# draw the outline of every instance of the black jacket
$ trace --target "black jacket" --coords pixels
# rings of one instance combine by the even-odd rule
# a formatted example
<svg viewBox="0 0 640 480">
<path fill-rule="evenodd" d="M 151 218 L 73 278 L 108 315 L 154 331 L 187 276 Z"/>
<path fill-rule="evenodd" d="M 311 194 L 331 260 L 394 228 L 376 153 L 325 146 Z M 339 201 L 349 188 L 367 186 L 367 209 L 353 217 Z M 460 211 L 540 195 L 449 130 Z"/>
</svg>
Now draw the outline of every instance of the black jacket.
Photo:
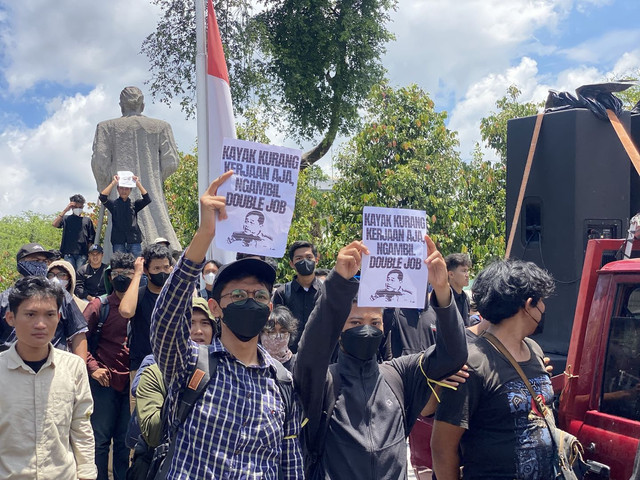
<svg viewBox="0 0 640 480">
<path fill-rule="evenodd" d="M 406 438 L 409 433 L 403 424 L 401 407 L 395 395 L 381 374 L 379 366 L 374 358 L 364 362 L 340 351 L 338 365 L 341 387 L 332 415 L 321 461 L 325 479 L 372 480 L 380 479 L 401 480 L 407 478 L 406 451 Z M 322 411 L 326 409 L 326 389 L 330 359 L 351 308 L 352 301 L 358 289 L 358 281 L 344 279 L 332 271 L 327 278 L 301 339 L 294 369 L 294 381 L 308 419 L 305 448 L 311 448 L 321 432 Z M 449 306 L 442 308 L 432 304 L 436 313 L 439 336 L 435 345 L 422 354 L 408 355 L 388 362 L 402 380 L 404 406 L 408 422 L 413 422 L 429 399 L 430 390 L 422 370 L 432 379 L 439 380 L 457 371 L 465 362 L 467 355 L 464 327 L 453 300 Z"/>
<path fill-rule="evenodd" d="M 99 199 L 111 213 L 111 220 L 112 224 L 111 239 L 112 244 L 136 244 L 142 242 L 142 234 L 137 221 L 137 213 L 152 202 L 147 192 L 142 198 L 132 202 L 130 197 L 125 202 L 119 197 L 115 200 L 109 200 L 106 195 L 100 194 Z"/>
</svg>

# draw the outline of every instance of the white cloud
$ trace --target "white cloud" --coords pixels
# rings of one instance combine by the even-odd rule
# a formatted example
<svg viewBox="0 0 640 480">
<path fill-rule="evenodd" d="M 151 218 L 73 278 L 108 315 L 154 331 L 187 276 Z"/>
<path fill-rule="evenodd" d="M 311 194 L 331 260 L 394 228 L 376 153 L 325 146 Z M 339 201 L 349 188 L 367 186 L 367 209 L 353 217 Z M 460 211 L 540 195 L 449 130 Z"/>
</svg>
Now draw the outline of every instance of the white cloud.
<svg viewBox="0 0 640 480">
<path fill-rule="evenodd" d="M 487 75 L 469 87 L 464 97 L 452 110 L 449 125 L 450 129 L 458 131 L 460 143 L 460 151 L 463 159 L 469 159 L 476 142 L 482 143 L 480 133 L 480 122 L 482 118 L 496 111 L 495 101 L 504 96 L 508 87 L 512 85 L 518 86 L 522 93 L 518 101 L 538 103 L 545 100 L 550 89 L 575 93 L 575 89 L 583 85 L 602 82 L 614 75 L 609 71 L 583 65 L 562 70 L 555 75 L 540 75 L 537 62 L 524 56 L 516 67 L 509 68 L 502 73 Z M 640 66 L 640 50 L 623 54 L 616 64 L 617 69 L 637 70 Z M 497 160 L 496 153 L 482 145 L 486 159 Z"/>
<path fill-rule="evenodd" d="M 571 61 L 583 63 L 610 63 L 616 60 L 620 53 L 634 48 L 640 41 L 640 30 L 620 30 L 609 32 L 596 38 L 592 38 L 575 46 L 558 52 Z"/>
<path fill-rule="evenodd" d="M 534 35 L 538 29 L 545 28 L 553 30 L 566 15 L 571 2 L 544 0 L 532 2 L 525 0 L 514 0 L 507 2 L 500 0 L 465 0 L 452 2 L 447 0 L 400 0 L 390 28 L 396 35 L 398 41 L 390 44 L 384 62 L 389 71 L 389 75 L 399 84 L 418 83 L 426 90 L 442 98 L 452 95 L 458 99 L 474 81 L 493 72 L 506 70 L 509 66 L 516 50 L 553 52 L 554 47 L 542 44 Z"/>
<path fill-rule="evenodd" d="M 9 13 L 9 29 L 1 36 L 7 64 L 5 74 L 11 93 L 18 94 L 30 88 L 40 81 L 55 82 L 66 85 L 79 84 L 98 84 L 109 78 L 126 77 L 142 77 L 146 75 L 147 61 L 139 53 L 142 40 L 155 26 L 159 10 L 147 1 L 112 0 L 105 2 L 79 2 L 72 0 L 36 0 L 6 3 L 5 7 Z"/>
<path fill-rule="evenodd" d="M 142 41 L 155 27 L 160 10 L 148 1 L 112 0 L 100 2 L 69 0 L 0 0 L 0 43 L 2 73 L 6 81 L 0 99 L 15 99 L 44 105 L 48 117 L 35 127 L 28 129 L 17 111 L 0 112 L 0 216 L 29 209 L 45 213 L 57 212 L 66 205 L 71 194 L 79 192 L 92 201 L 97 195 L 90 167 L 91 147 L 96 123 L 119 116 L 118 96 L 125 85 L 137 85 L 147 94 L 145 115 L 168 121 L 172 125 L 179 149 L 189 153 L 195 146 L 196 122 L 186 121 L 178 106 L 154 105 L 143 82 L 149 78 L 148 59 L 139 53 Z M 604 78 L 607 69 L 615 64 L 614 71 L 632 71 L 640 66 L 640 50 L 624 47 L 623 35 L 606 35 L 593 45 L 587 42 L 564 51 L 563 62 L 580 56 L 589 48 L 598 52 L 598 60 L 609 59 L 610 67 L 569 64 L 556 74 L 542 73 L 542 63 L 533 59 L 558 55 L 559 47 L 538 35 L 543 30 L 552 41 L 561 34 L 563 22 L 575 9 L 588 12 L 612 0 L 401 0 L 390 27 L 397 35 L 397 41 L 390 43 L 384 61 L 393 85 L 417 83 L 431 94 L 440 108 L 445 101 L 453 105 L 449 127 L 459 131 L 463 157 L 467 158 L 479 136 L 479 120 L 495 109 L 495 100 L 503 96 L 508 85 L 515 84 L 523 91 L 522 101 L 543 99 L 550 84 L 557 89 L 569 89 Z M 86 93 L 50 98 L 41 93 L 40 87 L 59 85 Z M 274 143 L 292 144 L 281 129 L 270 132 Z M 327 157 L 322 163 L 326 168 L 331 160 Z M 637 44 L 640 37 L 631 36 Z"/>
</svg>

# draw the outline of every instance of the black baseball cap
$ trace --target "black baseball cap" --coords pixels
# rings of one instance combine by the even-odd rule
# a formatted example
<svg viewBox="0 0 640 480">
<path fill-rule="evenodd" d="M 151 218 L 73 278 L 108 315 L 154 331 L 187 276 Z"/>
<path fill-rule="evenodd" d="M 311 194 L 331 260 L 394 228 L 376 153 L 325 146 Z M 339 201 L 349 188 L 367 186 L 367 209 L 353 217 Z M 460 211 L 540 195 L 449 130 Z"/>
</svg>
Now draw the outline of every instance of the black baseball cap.
<svg viewBox="0 0 640 480">
<path fill-rule="evenodd" d="M 89 249 L 88 251 L 90 252 L 97 251 L 101 253 L 103 253 L 103 247 L 99 245 L 95 244 L 93 244 Z"/>
<path fill-rule="evenodd" d="M 43 254 L 49 258 L 53 257 L 53 253 L 48 250 L 46 250 L 40 244 L 36 243 L 30 243 L 22 246 L 19 250 L 16 256 L 16 260 L 19 261 L 23 258 L 27 256 L 32 254 L 39 253 Z"/>
<path fill-rule="evenodd" d="M 245 258 L 227 264 L 220 268 L 217 273 L 212 288 L 212 295 L 214 299 L 219 300 L 221 292 L 225 285 L 231 281 L 240 278 L 248 276 L 255 276 L 261 282 L 272 287 L 276 277 L 276 272 L 274 268 L 265 261 L 255 258 Z"/>
</svg>

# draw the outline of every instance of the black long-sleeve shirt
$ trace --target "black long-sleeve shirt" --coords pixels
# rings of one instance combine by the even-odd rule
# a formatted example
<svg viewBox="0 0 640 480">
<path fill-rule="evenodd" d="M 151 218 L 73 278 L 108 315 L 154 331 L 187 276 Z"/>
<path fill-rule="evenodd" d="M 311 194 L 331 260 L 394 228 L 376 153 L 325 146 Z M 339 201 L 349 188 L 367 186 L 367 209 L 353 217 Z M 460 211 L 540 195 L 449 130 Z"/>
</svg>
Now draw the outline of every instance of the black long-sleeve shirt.
<svg viewBox="0 0 640 480">
<path fill-rule="evenodd" d="M 137 221 L 137 213 L 152 202 L 148 193 L 147 193 L 133 203 L 129 197 L 125 202 L 120 197 L 115 200 L 109 200 L 107 195 L 100 194 L 99 199 L 110 212 L 112 216 L 111 220 L 112 224 L 111 239 L 112 244 L 134 244 L 142 242 L 142 234 Z"/>
<path fill-rule="evenodd" d="M 388 479 L 401 480 L 407 478 L 406 455 L 406 437 L 409 433 L 404 427 L 401 408 L 391 388 L 382 375 L 375 357 L 364 362 L 340 351 L 338 358 L 338 373 L 341 377 L 341 387 L 331 418 L 321 459 L 324 478 L 356 480 Z M 294 381 L 309 422 L 306 427 L 309 438 L 316 438 L 321 428 L 322 413 L 328 406 L 324 404 L 330 359 L 351 309 L 352 301 L 358 289 L 358 281 L 346 280 L 332 271 L 327 278 L 301 339 L 294 369 Z M 439 334 L 434 345 L 421 354 L 406 355 L 386 363 L 395 370 L 401 379 L 407 420 L 412 423 L 429 400 L 430 391 L 425 374 L 431 379 L 439 380 L 457 371 L 468 357 L 464 326 L 452 297 L 451 305 L 439 307 L 434 294 L 431 305 L 436 313 L 436 321 Z"/>
<path fill-rule="evenodd" d="M 88 246 L 94 242 L 95 236 L 95 228 L 90 218 L 76 215 L 65 215 L 62 219 L 58 227 L 63 229 L 61 244 L 60 249 L 62 255 L 88 255 Z"/>
<path fill-rule="evenodd" d="M 86 299 L 88 295 L 95 297 L 105 294 L 106 290 L 104 280 L 104 272 L 107 265 L 102 264 L 96 269 L 92 268 L 88 262 L 78 269 L 76 273 L 76 284 L 74 292 L 77 297 L 84 299 Z"/>
</svg>

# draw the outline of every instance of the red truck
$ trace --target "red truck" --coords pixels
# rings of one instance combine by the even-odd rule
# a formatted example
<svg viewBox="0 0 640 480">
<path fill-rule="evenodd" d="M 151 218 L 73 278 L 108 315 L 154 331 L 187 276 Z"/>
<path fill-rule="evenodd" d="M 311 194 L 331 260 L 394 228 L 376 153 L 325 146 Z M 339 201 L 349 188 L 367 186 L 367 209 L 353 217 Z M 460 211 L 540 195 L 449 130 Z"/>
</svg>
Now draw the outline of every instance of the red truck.
<svg viewBox="0 0 640 480">
<path fill-rule="evenodd" d="M 561 428 L 575 435 L 583 445 L 585 458 L 609 466 L 611 480 L 630 480 L 640 437 L 640 258 L 615 261 L 616 256 L 625 246 L 624 239 L 596 239 L 588 242 L 574 319 L 565 372 L 553 378 L 554 388 L 559 394 L 558 421 Z M 640 256 L 640 240 L 635 240 L 631 257 Z"/>
</svg>

